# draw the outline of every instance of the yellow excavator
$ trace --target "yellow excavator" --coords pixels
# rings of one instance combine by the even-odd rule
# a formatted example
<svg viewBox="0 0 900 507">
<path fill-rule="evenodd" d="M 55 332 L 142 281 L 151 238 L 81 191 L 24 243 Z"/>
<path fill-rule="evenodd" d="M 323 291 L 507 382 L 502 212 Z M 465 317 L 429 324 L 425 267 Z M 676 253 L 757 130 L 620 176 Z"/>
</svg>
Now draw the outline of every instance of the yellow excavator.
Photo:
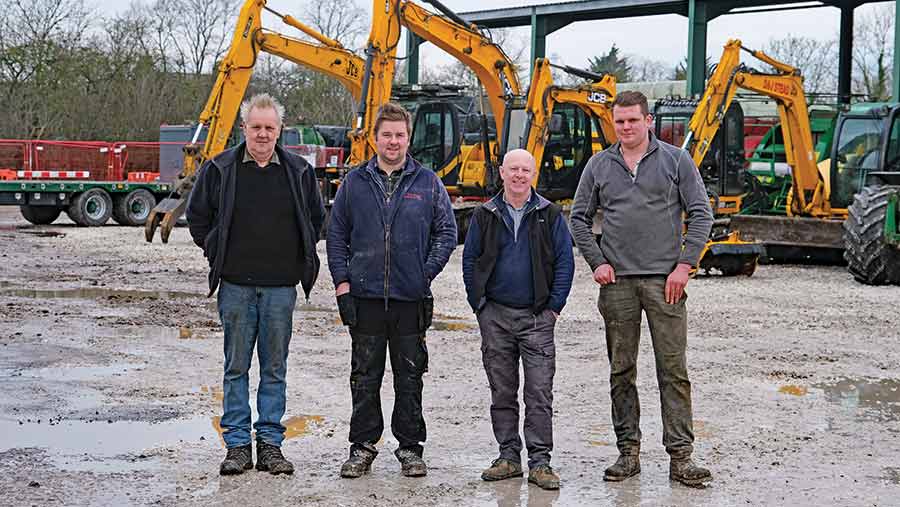
<svg viewBox="0 0 900 507">
<path fill-rule="evenodd" d="M 338 42 L 323 35 L 288 15 L 283 15 L 266 7 L 266 0 L 247 0 L 242 6 L 230 48 L 220 64 L 216 81 L 199 119 L 199 123 L 190 143 L 184 147 L 184 159 L 183 168 L 176 181 L 172 195 L 158 203 L 150 213 L 145 224 L 145 239 L 151 243 L 158 227 L 161 240 L 166 243 L 177 220 L 183 213 L 199 167 L 206 160 L 221 152 L 225 148 L 260 51 L 266 52 L 305 66 L 335 78 L 357 99 L 362 95 L 364 86 L 364 61 Z M 287 25 L 296 28 L 316 40 L 318 44 L 282 35 L 262 27 L 261 19 L 263 9 L 277 16 Z M 201 146 L 197 142 L 204 126 L 208 127 L 206 142 Z"/>
<path fill-rule="evenodd" d="M 738 89 L 749 90 L 773 99 L 776 103 L 782 129 L 787 163 L 791 170 L 792 185 L 787 204 L 787 217 L 739 214 L 743 194 L 718 196 L 718 210 L 727 210 L 731 217 L 726 229 L 744 239 L 764 243 L 769 257 L 797 257 L 792 252 L 799 249 L 808 252 L 812 249 L 833 251 L 822 254 L 830 258 L 843 249 L 841 222 L 847 215 L 847 208 L 832 208 L 830 201 L 830 180 L 826 162 L 819 169 L 811 132 L 803 79 L 798 69 L 777 60 L 762 52 L 744 48 L 740 40 L 729 41 L 689 124 L 683 145 L 691 153 L 698 166 L 702 163 Z M 776 69 L 774 73 L 759 72 L 740 63 L 741 50 Z M 810 257 L 807 252 L 800 256 Z"/>
</svg>

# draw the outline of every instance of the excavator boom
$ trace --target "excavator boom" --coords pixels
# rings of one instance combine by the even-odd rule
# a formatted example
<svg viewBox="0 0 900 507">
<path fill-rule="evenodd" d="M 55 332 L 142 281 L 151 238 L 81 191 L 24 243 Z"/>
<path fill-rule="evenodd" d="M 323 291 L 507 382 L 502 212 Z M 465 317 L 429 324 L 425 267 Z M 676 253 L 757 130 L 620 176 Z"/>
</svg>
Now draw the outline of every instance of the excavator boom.
<svg viewBox="0 0 900 507">
<path fill-rule="evenodd" d="M 229 50 L 219 65 L 216 81 L 199 119 L 199 124 L 191 142 L 185 146 L 183 168 L 175 183 L 172 195 L 159 203 L 150 213 L 145 225 L 145 240 L 151 243 L 158 227 L 161 240 L 166 243 L 177 220 L 183 214 L 200 165 L 225 149 L 260 51 L 267 52 L 333 77 L 343 84 L 357 100 L 362 94 L 363 72 L 363 61 L 355 54 L 289 16 L 283 16 L 265 7 L 266 0 L 247 0 L 242 6 Z M 282 17 L 286 24 L 293 26 L 316 39 L 319 45 L 263 29 L 261 22 L 263 8 Z M 203 146 L 197 144 L 203 126 L 209 129 Z"/>
</svg>

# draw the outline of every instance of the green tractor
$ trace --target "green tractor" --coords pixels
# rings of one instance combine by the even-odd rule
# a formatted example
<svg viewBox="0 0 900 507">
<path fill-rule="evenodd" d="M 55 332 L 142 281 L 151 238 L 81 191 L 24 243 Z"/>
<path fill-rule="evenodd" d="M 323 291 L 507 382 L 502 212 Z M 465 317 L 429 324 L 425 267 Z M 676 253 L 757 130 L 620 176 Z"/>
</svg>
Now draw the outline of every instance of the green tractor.
<svg viewBox="0 0 900 507">
<path fill-rule="evenodd" d="M 847 208 L 848 216 L 843 225 L 844 255 L 849 270 L 856 280 L 862 283 L 874 285 L 900 284 L 900 104 L 858 104 L 839 115 L 832 150 L 830 177 L 830 202 L 832 209 Z"/>
</svg>

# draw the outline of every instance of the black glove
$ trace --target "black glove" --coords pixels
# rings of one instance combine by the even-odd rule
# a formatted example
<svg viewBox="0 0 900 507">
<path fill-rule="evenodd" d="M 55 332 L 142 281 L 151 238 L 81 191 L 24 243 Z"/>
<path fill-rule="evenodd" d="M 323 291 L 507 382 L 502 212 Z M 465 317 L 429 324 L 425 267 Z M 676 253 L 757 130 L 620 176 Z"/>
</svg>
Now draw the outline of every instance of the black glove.
<svg viewBox="0 0 900 507">
<path fill-rule="evenodd" d="M 336 297 L 337 301 L 340 317 L 343 324 L 349 327 L 355 327 L 357 324 L 357 319 L 356 302 L 349 292 Z"/>
<path fill-rule="evenodd" d="M 433 318 L 433 297 L 429 295 L 424 298 L 420 303 L 419 322 L 420 329 L 424 332 L 431 326 Z"/>
</svg>

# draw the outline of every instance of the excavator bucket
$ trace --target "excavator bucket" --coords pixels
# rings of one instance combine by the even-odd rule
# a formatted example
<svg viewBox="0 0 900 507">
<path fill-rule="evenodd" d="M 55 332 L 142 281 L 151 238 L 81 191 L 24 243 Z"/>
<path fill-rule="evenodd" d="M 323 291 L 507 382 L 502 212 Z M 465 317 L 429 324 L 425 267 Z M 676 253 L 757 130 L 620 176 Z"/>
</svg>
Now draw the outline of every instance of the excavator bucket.
<svg viewBox="0 0 900 507">
<path fill-rule="evenodd" d="M 159 227 L 160 237 L 163 243 L 167 243 L 171 232 L 179 218 L 184 214 L 188 202 L 187 198 L 181 197 L 168 197 L 159 202 L 153 210 L 152 209 L 145 224 L 145 238 L 147 242 L 152 242 L 155 231 Z"/>
<path fill-rule="evenodd" d="M 739 275 L 750 276 L 754 273 L 760 257 L 765 255 L 765 248 L 761 243 L 743 241 L 736 232 L 731 232 L 723 239 L 709 241 L 702 252 L 698 268 L 708 274 L 718 272 L 724 276 L 735 276 Z"/>
</svg>

